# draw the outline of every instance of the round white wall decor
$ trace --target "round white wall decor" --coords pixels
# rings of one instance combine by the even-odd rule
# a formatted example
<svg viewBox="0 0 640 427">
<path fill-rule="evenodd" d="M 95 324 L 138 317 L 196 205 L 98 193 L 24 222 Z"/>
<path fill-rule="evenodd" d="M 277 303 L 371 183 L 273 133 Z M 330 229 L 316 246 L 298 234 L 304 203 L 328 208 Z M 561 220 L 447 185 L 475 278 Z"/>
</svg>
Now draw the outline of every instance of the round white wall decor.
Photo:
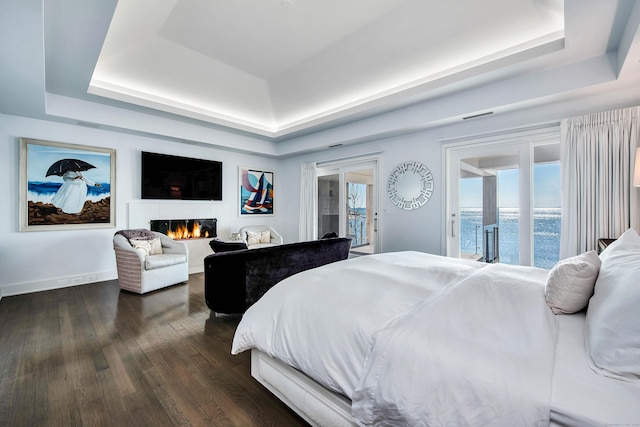
<svg viewBox="0 0 640 427">
<path fill-rule="evenodd" d="M 389 176 L 387 184 L 387 194 L 393 203 L 398 207 L 404 210 L 412 210 L 417 209 L 427 203 L 433 192 L 434 186 L 434 182 L 432 174 L 426 166 L 419 162 L 413 161 L 408 161 L 400 164 L 393 170 Z"/>
</svg>

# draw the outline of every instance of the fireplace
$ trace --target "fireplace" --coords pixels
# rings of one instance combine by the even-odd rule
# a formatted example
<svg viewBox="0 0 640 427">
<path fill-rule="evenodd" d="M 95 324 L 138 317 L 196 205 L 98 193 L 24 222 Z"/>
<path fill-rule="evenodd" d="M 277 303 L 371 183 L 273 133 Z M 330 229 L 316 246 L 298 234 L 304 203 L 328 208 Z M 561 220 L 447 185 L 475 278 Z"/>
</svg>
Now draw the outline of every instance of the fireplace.
<svg viewBox="0 0 640 427">
<path fill-rule="evenodd" d="M 150 220 L 150 229 L 165 234 L 175 240 L 182 240 L 204 238 L 212 238 L 217 237 L 217 218 L 211 218 L 207 219 L 183 219 L 161 220 Z"/>
</svg>

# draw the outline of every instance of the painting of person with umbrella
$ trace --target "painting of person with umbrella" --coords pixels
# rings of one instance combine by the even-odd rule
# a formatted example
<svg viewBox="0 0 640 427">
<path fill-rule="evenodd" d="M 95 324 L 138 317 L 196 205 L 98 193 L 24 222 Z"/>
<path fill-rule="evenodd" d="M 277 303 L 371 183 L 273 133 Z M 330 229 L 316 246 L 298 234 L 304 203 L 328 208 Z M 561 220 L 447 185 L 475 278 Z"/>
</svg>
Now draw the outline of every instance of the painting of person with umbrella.
<svg viewBox="0 0 640 427">
<path fill-rule="evenodd" d="M 115 150 L 113 149 L 21 138 L 20 143 L 20 167 L 21 183 L 20 226 L 21 231 L 53 230 L 110 227 L 115 226 L 114 184 L 115 180 Z"/>
<path fill-rule="evenodd" d="M 78 214 L 83 210 L 87 195 L 87 186 L 95 186 L 100 187 L 101 183 L 94 183 L 83 176 L 82 172 L 96 167 L 82 160 L 65 158 L 57 161 L 51 165 L 47 171 L 46 176 L 56 175 L 62 177 L 63 183 L 52 199 L 52 203 L 63 212 L 71 214 Z"/>
</svg>

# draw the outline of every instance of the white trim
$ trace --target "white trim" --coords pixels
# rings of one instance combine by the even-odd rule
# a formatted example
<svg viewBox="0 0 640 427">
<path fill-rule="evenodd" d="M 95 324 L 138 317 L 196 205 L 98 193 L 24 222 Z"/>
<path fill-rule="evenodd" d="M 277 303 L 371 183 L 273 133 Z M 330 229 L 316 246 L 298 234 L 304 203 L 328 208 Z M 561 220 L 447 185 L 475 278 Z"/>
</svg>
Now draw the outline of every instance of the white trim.
<svg viewBox="0 0 640 427">
<path fill-rule="evenodd" d="M 542 125 L 523 128 L 519 129 L 502 131 L 484 134 L 465 137 L 441 140 L 441 144 L 448 147 L 469 146 L 476 144 L 492 143 L 499 144 L 508 143 L 514 140 L 521 140 L 524 138 L 530 138 L 534 141 L 556 138 L 560 138 L 560 122 L 555 122 Z"/>
<path fill-rule="evenodd" d="M 115 270 L 96 273 L 87 273 L 79 275 L 69 276 L 49 279 L 45 280 L 13 284 L 0 289 L 0 296 L 12 296 L 37 292 L 64 288 L 81 285 L 100 282 L 117 279 L 117 272 Z"/>
<path fill-rule="evenodd" d="M 319 162 L 316 163 L 316 168 L 321 169 L 328 168 L 332 168 L 346 164 L 350 165 L 355 164 L 362 162 L 366 162 L 375 160 L 379 162 L 379 157 L 384 151 L 374 151 L 376 152 L 371 152 L 338 158 L 328 160 Z"/>
</svg>

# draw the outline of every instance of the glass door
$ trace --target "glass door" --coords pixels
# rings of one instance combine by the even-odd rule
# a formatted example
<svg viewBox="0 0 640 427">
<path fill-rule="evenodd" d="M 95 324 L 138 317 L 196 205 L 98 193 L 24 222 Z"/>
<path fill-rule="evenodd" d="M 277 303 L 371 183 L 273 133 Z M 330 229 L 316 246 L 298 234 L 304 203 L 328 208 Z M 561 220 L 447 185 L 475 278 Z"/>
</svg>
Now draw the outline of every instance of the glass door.
<svg viewBox="0 0 640 427">
<path fill-rule="evenodd" d="M 376 231 L 377 214 L 373 204 L 373 169 L 363 169 L 358 171 L 345 172 L 345 188 L 346 214 L 344 218 L 346 222 L 345 227 L 346 235 L 352 238 L 352 252 L 359 254 L 371 254 L 375 252 L 374 235 Z"/>
<path fill-rule="evenodd" d="M 534 202 L 533 213 L 533 242 L 534 266 L 549 269 L 559 260 L 560 252 L 560 229 L 562 212 L 560 202 L 561 189 L 560 184 L 560 148 L 559 144 L 534 145 L 533 188 L 533 198 Z"/>
<path fill-rule="evenodd" d="M 519 214 L 518 169 L 519 157 L 517 153 L 491 156 L 465 157 L 459 160 L 460 169 L 458 210 L 454 215 L 459 215 L 459 245 L 461 258 L 479 260 L 490 263 L 499 262 L 518 264 L 519 245 L 518 220 Z"/>
<path fill-rule="evenodd" d="M 340 190 L 340 174 L 336 172 L 325 175 L 318 174 L 318 237 L 322 237 L 332 233 L 340 234 L 340 204 L 339 200 Z"/>
<path fill-rule="evenodd" d="M 462 145 L 444 148 L 447 165 L 447 255 L 487 262 L 494 262 L 550 268 L 559 258 L 560 216 L 559 146 L 556 137 L 547 136 L 543 138 L 525 138 L 502 142 Z"/>
<path fill-rule="evenodd" d="M 340 236 L 347 236 L 352 238 L 351 255 L 364 255 L 378 252 L 377 238 L 378 234 L 376 179 L 377 162 L 342 163 L 333 167 L 319 167 L 317 172 L 318 178 L 318 236 L 321 237 L 330 233 L 335 233 Z"/>
</svg>

